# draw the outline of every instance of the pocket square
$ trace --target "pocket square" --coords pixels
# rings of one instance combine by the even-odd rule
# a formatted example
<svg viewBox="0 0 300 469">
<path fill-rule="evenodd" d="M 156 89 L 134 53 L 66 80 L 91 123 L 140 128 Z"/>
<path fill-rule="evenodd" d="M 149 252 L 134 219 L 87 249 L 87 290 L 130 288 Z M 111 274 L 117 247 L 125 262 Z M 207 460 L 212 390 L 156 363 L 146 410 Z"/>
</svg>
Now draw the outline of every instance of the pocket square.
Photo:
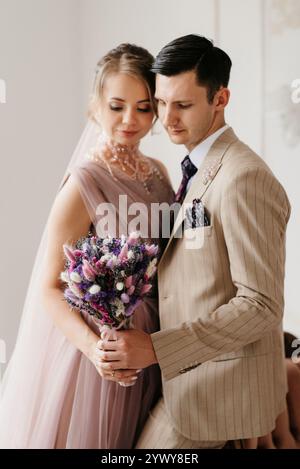
<svg viewBox="0 0 300 469">
<path fill-rule="evenodd" d="M 194 199 L 192 203 L 192 206 L 187 209 L 186 208 L 185 217 L 185 221 L 184 228 L 186 229 L 202 227 L 210 225 L 210 221 L 205 208 L 201 200 L 202 199 Z"/>
</svg>

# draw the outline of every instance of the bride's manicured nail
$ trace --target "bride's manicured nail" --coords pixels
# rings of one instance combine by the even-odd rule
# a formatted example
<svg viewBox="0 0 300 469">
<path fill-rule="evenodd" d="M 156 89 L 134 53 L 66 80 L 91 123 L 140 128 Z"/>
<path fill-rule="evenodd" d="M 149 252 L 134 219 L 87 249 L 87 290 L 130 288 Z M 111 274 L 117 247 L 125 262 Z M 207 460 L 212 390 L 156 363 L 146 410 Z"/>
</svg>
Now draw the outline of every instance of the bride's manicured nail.
<svg viewBox="0 0 300 469">
<path fill-rule="evenodd" d="M 130 379 L 132 380 L 137 380 L 139 378 L 135 376 Z"/>
<path fill-rule="evenodd" d="M 136 370 L 136 373 L 140 373 L 142 370 L 143 369 L 140 369 Z"/>
</svg>

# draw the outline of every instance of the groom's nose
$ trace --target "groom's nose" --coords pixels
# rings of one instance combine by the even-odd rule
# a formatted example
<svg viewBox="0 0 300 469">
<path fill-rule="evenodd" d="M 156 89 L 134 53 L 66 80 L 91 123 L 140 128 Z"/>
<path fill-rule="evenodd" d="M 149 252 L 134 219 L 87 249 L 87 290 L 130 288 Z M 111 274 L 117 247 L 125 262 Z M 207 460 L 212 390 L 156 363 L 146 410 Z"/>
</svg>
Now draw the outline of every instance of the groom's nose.
<svg viewBox="0 0 300 469">
<path fill-rule="evenodd" d="M 164 127 L 168 127 L 174 125 L 178 123 L 178 118 L 174 109 L 171 108 L 171 106 L 166 106 L 164 110 L 163 119 L 162 119 Z"/>
</svg>

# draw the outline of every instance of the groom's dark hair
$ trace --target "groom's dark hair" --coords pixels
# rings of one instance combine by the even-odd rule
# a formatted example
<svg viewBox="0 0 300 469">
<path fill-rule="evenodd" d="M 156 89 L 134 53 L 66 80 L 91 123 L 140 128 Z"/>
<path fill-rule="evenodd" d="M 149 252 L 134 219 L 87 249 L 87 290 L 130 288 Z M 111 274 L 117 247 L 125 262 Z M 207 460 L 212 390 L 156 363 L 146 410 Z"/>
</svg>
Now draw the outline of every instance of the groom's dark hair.
<svg viewBox="0 0 300 469">
<path fill-rule="evenodd" d="M 232 62 L 228 55 L 221 49 L 214 46 L 212 41 L 202 36 L 191 34 L 176 39 L 164 46 L 157 56 L 154 62 L 151 70 L 155 73 L 167 76 L 173 76 L 188 71 L 195 70 L 198 84 L 207 88 L 207 98 L 209 103 L 211 103 L 216 93 L 221 86 L 226 87 L 228 86 Z"/>
</svg>

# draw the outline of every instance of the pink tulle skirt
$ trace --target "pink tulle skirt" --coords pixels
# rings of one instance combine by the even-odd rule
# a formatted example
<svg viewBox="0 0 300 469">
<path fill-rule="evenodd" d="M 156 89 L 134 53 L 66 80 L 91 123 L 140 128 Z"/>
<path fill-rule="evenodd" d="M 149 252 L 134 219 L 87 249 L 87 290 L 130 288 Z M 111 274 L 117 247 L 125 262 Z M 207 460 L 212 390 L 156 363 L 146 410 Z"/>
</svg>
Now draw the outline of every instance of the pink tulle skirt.
<svg viewBox="0 0 300 469">
<path fill-rule="evenodd" d="M 135 386 L 123 387 L 116 383 L 103 380 L 92 363 L 79 351 L 71 345 L 58 329 L 53 326 L 50 317 L 42 313 L 38 318 L 34 328 L 28 329 L 27 334 L 23 334 L 22 341 L 18 341 L 4 376 L 0 406 L 0 448 L 92 448 L 96 449 L 133 448 L 151 409 L 160 395 L 161 391 L 160 371 L 157 365 L 151 366 L 140 373 Z M 135 317 L 135 327 L 150 333 L 158 329 L 158 320 L 156 300 L 149 298 L 140 306 Z M 85 319 L 96 332 L 98 329 L 91 317 L 84 313 Z M 45 337 L 39 331 L 51 330 Z"/>
</svg>

